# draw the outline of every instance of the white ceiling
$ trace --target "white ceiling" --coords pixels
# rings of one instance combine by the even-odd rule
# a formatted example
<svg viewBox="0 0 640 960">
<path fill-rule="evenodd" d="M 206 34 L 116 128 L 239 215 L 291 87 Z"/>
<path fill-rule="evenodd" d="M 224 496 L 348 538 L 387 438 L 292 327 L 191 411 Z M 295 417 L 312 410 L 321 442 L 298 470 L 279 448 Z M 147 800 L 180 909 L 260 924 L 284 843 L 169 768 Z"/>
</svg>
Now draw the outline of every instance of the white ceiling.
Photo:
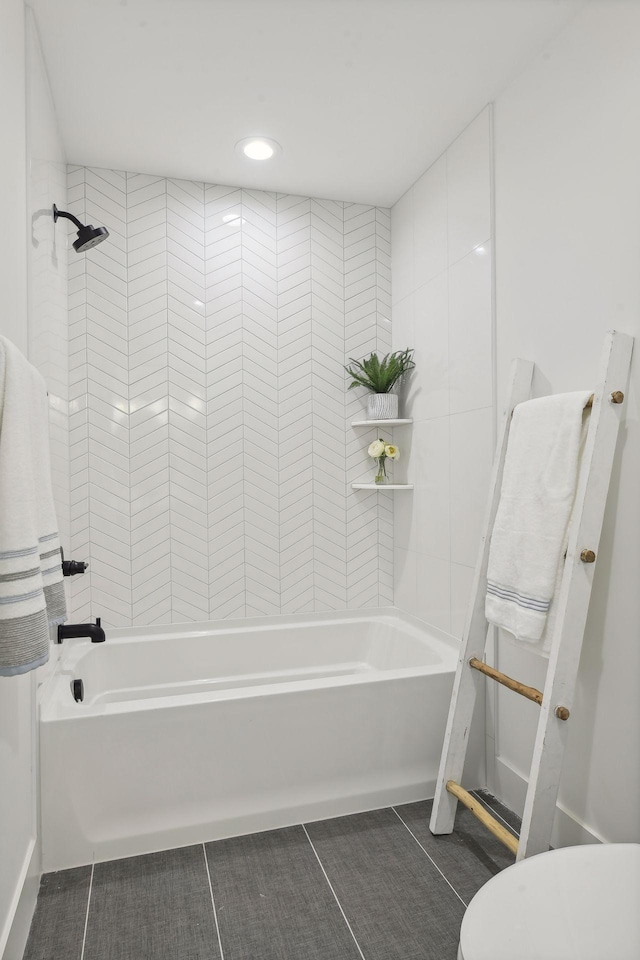
<svg viewBox="0 0 640 960">
<path fill-rule="evenodd" d="M 69 162 L 306 195 L 390 205 L 413 183 L 465 126 L 569 20 L 583 3 L 570 0 L 29 0 L 35 11 Z M 261 134 L 275 139 L 283 146 L 283 154 L 265 163 L 238 157 L 234 149 L 238 139 Z"/>
</svg>

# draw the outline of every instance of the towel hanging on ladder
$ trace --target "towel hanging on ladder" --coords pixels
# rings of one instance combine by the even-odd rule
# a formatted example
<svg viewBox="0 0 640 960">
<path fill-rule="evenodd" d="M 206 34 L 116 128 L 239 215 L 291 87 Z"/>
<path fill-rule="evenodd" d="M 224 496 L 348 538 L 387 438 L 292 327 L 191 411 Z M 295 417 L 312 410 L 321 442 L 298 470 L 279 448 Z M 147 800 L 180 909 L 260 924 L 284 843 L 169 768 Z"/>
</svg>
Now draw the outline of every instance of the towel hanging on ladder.
<svg viewBox="0 0 640 960">
<path fill-rule="evenodd" d="M 515 408 L 510 430 L 499 504 L 491 539 L 487 576 L 486 617 L 488 621 L 507 630 L 520 640 L 536 642 L 542 637 L 554 591 L 576 490 L 584 412 L 591 396 L 590 390 L 550 396 L 521 403 Z"/>
</svg>

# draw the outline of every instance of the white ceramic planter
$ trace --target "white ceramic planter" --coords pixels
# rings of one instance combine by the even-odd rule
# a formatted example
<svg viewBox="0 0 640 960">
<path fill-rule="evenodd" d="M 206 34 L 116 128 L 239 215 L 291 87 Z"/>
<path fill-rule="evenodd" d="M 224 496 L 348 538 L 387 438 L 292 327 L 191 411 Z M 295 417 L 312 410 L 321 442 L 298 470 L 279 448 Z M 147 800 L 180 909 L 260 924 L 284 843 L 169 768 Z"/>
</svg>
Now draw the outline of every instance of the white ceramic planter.
<svg viewBox="0 0 640 960">
<path fill-rule="evenodd" d="M 370 393 L 367 399 L 367 418 L 371 420 L 394 419 L 398 418 L 398 395 L 393 393 L 374 394 Z"/>
</svg>

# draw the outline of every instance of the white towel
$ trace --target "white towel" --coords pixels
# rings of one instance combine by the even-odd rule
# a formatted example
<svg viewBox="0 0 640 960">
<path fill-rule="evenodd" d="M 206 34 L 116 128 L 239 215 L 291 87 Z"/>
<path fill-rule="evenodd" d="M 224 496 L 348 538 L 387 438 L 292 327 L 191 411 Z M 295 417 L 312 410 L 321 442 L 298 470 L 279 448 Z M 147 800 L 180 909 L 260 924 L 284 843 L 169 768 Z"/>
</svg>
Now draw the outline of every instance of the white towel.
<svg viewBox="0 0 640 960">
<path fill-rule="evenodd" d="M 520 640 L 536 642 L 542 637 L 566 542 L 566 534 L 576 490 L 584 410 L 591 392 L 554 395 L 520 404 L 515 408 L 510 431 L 499 504 L 491 539 L 487 578 L 486 617 L 488 621 L 507 630 Z"/>
<path fill-rule="evenodd" d="M 0 336 L 0 677 L 24 673 L 43 664 L 49 657 L 49 627 L 66 621 L 66 609 L 62 577 L 60 547 L 52 492 L 49 447 L 47 391 L 43 378 L 11 342 Z"/>
</svg>

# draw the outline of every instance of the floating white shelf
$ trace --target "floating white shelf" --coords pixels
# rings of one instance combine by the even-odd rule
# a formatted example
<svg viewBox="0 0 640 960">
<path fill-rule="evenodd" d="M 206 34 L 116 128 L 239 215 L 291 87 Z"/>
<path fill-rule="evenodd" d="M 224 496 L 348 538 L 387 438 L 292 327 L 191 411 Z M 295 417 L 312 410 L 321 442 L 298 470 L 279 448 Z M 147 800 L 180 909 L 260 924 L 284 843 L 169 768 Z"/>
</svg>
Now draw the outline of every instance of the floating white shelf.
<svg viewBox="0 0 640 960">
<path fill-rule="evenodd" d="M 414 484 L 396 484 L 390 483 L 386 484 L 366 483 L 351 483 L 352 489 L 371 490 L 414 490 Z"/>
<path fill-rule="evenodd" d="M 411 424 L 414 419 L 382 419 L 380 420 L 363 420 L 353 421 L 351 424 L 352 427 L 368 426 L 393 426 Z"/>
</svg>

